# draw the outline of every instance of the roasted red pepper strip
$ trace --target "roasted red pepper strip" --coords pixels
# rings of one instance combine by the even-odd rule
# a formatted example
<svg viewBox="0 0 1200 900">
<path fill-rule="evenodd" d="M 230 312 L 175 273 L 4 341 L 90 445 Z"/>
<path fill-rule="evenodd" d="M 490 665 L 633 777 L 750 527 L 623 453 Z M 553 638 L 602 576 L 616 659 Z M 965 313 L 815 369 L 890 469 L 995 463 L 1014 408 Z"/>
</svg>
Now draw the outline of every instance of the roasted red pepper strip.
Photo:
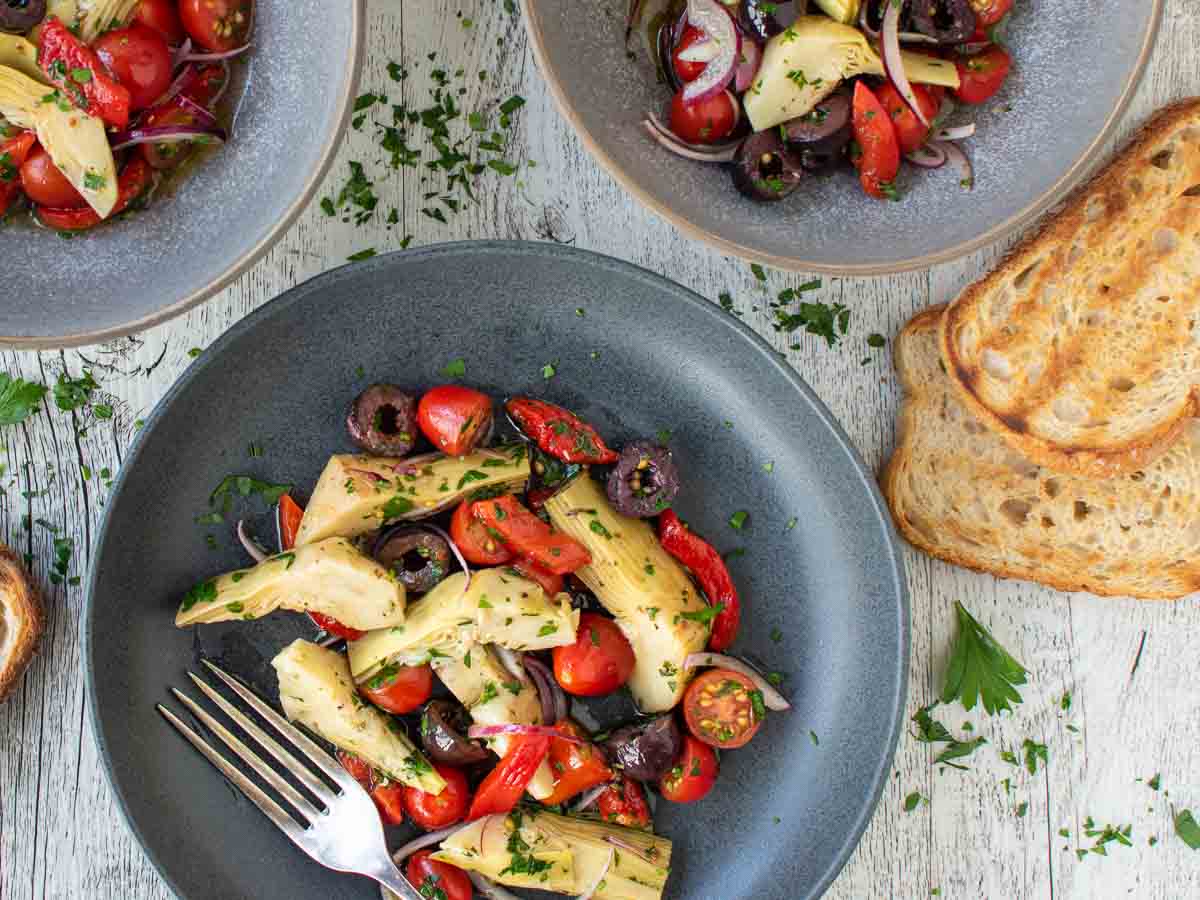
<svg viewBox="0 0 1200 900">
<path fill-rule="evenodd" d="M 555 778 L 555 785 L 551 794 L 539 802 L 549 806 L 561 804 L 583 792 L 613 779 L 614 774 L 607 764 L 599 747 L 591 743 L 578 744 L 552 738 L 549 752 L 550 766 Z M 556 730 L 566 735 L 586 741 L 590 738 L 583 729 L 571 720 L 562 720 L 555 726 Z"/>
<path fill-rule="evenodd" d="M 523 577 L 540 584 L 547 596 L 553 598 L 564 590 L 564 580 L 562 575 L 552 573 L 544 569 L 528 557 L 518 557 L 509 564 L 511 568 Z"/>
<path fill-rule="evenodd" d="M 131 106 L 131 93 L 112 77 L 95 52 L 81 41 L 56 17 L 51 17 L 43 27 L 38 54 L 38 63 L 47 76 L 65 95 L 73 105 L 99 118 L 112 127 L 122 129 L 128 126 Z"/>
<path fill-rule="evenodd" d="M 22 192 L 19 170 L 37 141 L 33 132 L 22 132 L 0 143 L 0 218 L 6 214 Z"/>
<path fill-rule="evenodd" d="M 564 575 L 577 570 L 591 561 L 590 554 L 585 547 L 566 534 L 557 532 L 526 508 L 512 494 L 475 502 L 472 507 L 473 514 L 503 543 L 522 555 L 528 557 L 539 566 L 553 574 Z"/>
<path fill-rule="evenodd" d="M 690 570 L 697 580 L 711 605 L 724 607 L 713 620 L 708 649 L 718 652 L 726 650 L 736 637 L 740 622 L 740 602 L 736 588 L 720 555 L 710 544 L 690 531 L 673 511 L 668 509 L 659 518 L 659 539 L 664 549 Z"/>
<path fill-rule="evenodd" d="M 154 171 L 143 158 L 134 158 L 125 167 L 118 178 L 118 200 L 109 217 L 110 218 L 122 212 L 143 195 L 151 186 L 154 180 Z M 92 228 L 104 221 L 95 211 L 87 207 L 77 209 L 67 210 L 38 207 L 36 211 L 37 218 L 47 227 L 60 231 L 82 231 Z"/>
<path fill-rule="evenodd" d="M 403 802 L 403 785 L 390 781 L 359 756 L 342 750 L 337 750 L 337 758 L 342 767 L 370 794 L 377 807 L 384 822 L 393 826 L 403 824 L 405 820 Z"/>
<path fill-rule="evenodd" d="M 630 778 L 623 776 L 619 781 L 609 786 L 597 799 L 597 807 L 603 821 L 631 828 L 648 829 L 651 824 L 651 814 L 643 791 L 639 783 Z"/>
<path fill-rule="evenodd" d="M 551 738 L 539 735 L 525 735 L 512 738 L 508 752 L 480 785 L 471 804 L 467 820 L 472 821 L 489 814 L 506 814 L 514 808 L 524 793 L 526 787 L 549 752 Z"/>
<path fill-rule="evenodd" d="M 562 407 L 543 401 L 518 396 L 505 403 L 508 413 L 520 428 L 544 451 L 568 463 L 610 464 L 618 460 L 618 454 L 606 446 L 596 430 Z"/>
<path fill-rule="evenodd" d="M 308 616 L 318 627 L 330 634 L 352 642 L 360 639 L 367 633 L 347 626 L 329 616 L 316 612 L 309 611 Z"/>
</svg>

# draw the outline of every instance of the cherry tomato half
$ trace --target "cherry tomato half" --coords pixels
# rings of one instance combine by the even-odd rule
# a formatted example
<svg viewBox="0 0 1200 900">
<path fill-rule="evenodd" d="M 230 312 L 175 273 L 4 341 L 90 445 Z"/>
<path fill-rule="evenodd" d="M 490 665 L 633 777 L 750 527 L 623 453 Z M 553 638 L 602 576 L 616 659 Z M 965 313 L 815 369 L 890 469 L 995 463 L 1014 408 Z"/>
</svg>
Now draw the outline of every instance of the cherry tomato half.
<svg viewBox="0 0 1200 900">
<path fill-rule="evenodd" d="M 489 433 L 493 415 L 491 399 L 485 394 L 459 385 L 443 385 L 426 392 L 419 402 L 417 411 L 418 425 L 424 435 L 437 449 L 451 456 L 461 456 L 471 452 L 479 441 Z"/>
<path fill-rule="evenodd" d="M 484 524 L 475 517 L 471 509 L 473 503 L 469 500 L 465 500 L 456 509 L 451 519 L 450 532 L 453 540 L 468 561 L 478 566 L 500 566 L 512 560 L 513 554 L 498 537 L 491 535 Z"/>
<path fill-rule="evenodd" d="M 869 195 L 883 199 L 895 197 L 894 180 L 899 170 L 900 155 L 896 129 L 877 97 L 860 79 L 856 84 L 853 99 L 852 127 L 857 148 L 850 154 L 855 166 L 859 169 L 861 185 Z"/>
<path fill-rule="evenodd" d="M 684 102 L 682 89 L 673 97 L 670 114 L 670 129 L 677 136 L 687 142 L 703 144 L 717 143 L 731 134 L 737 122 L 739 113 L 737 106 L 738 102 L 727 90 L 706 99 L 688 103 Z"/>
<path fill-rule="evenodd" d="M 22 187 L 31 200 L 39 205 L 56 209 L 81 209 L 88 204 L 67 178 L 55 165 L 46 151 L 39 146 L 32 151 L 20 168 Z"/>
<path fill-rule="evenodd" d="M 721 749 L 731 749 L 743 746 L 750 741 L 759 729 L 765 712 L 759 694 L 757 709 L 755 702 L 756 687 L 752 680 L 738 672 L 725 669 L 711 669 L 698 676 L 688 687 L 683 702 L 686 724 L 693 735 L 705 743 Z"/>
<path fill-rule="evenodd" d="M 2 219 L 21 195 L 20 168 L 36 144 L 36 137 L 32 131 L 19 131 L 9 138 L 0 138 L 0 219 Z"/>
<path fill-rule="evenodd" d="M 999 22 L 1012 8 L 1014 0 L 971 0 L 971 4 L 975 12 L 977 25 L 980 31 Z"/>
<path fill-rule="evenodd" d="M 360 692 L 375 705 L 393 714 L 405 714 L 416 710 L 428 700 L 432 692 L 433 680 L 431 667 L 427 664 L 418 666 L 388 665 L 359 688 Z"/>
<path fill-rule="evenodd" d="M 185 33 L 174 0 L 140 0 L 131 20 L 155 31 L 169 44 L 176 46 L 183 44 Z"/>
<path fill-rule="evenodd" d="M 386 779 L 361 757 L 339 749 L 337 756 L 339 763 L 370 795 L 380 813 L 381 818 L 385 824 L 394 826 L 403 824 L 405 820 L 403 805 L 403 786 Z"/>
<path fill-rule="evenodd" d="M 459 769 L 443 764 L 433 763 L 433 767 L 447 784 L 440 794 L 435 795 L 411 786 L 405 786 L 403 792 L 404 809 L 413 822 L 428 831 L 434 831 L 448 826 L 463 819 L 470 805 L 471 793 L 465 776 Z"/>
<path fill-rule="evenodd" d="M 675 765 L 660 781 L 661 795 L 672 802 L 687 803 L 698 801 L 708 794 L 714 785 L 718 774 L 718 765 L 715 753 L 712 748 L 690 735 L 683 735 L 683 750 Z"/>
<path fill-rule="evenodd" d="M 407 879 L 422 897 L 436 898 L 440 900 L 472 900 L 474 895 L 472 884 L 463 870 L 446 863 L 430 859 L 433 850 L 420 850 L 411 856 L 406 866 L 405 873 Z"/>
<path fill-rule="evenodd" d="M 554 726 L 559 733 L 588 742 L 580 744 L 552 738 L 549 753 L 550 768 L 555 778 L 554 788 L 551 794 L 540 802 L 550 806 L 561 804 L 583 792 L 611 780 L 614 774 L 608 765 L 600 748 L 589 741 L 589 735 L 574 721 L 567 719 L 559 722 Z"/>
<path fill-rule="evenodd" d="M 597 799 L 597 807 L 604 821 L 626 827 L 647 829 L 651 824 L 651 813 L 642 787 L 636 780 L 623 776 L 619 781 L 609 786 Z"/>
<path fill-rule="evenodd" d="M 981 53 L 955 60 L 961 83 L 954 95 L 967 104 L 980 104 L 988 100 L 999 91 L 1011 69 L 1011 55 L 1002 47 L 993 45 Z"/>
<path fill-rule="evenodd" d="M 896 89 L 889 82 L 876 90 L 876 95 L 880 103 L 891 118 L 902 154 L 912 153 L 924 144 L 929 135 L 930 128 L 922 123 Z M 928 121 L 932 122 L 940 107 L 940 102 L 926 87 L 919 85 L 912 85 L 912 90 L 923 113 Z"/>
<path fill-rule="evenodd" d="M 569 645 L 554 647 L 553 652 L 553 666 L 556 679 L 566 692 L 579 696 L 599 696 L 612 693 L 626 683 L 634 667 L 635 657 L 629 642 L 614 621 L 595 613 L 585 612 L 580 615 L 580 622 L 575 642 Z"/>
<path fill-rule="evenodd" d="M 679 59 L 679 53 L 694 44 L 705 39 L 705 34 L 699 29 L 692 26 L 687 26 L 672 56 L 675 72 L 680 81 L 685 83 L 693 81 L 701 75 L 706 67 L 706 63 L 683 60 Z"/>
<path fill-rule="evenodd" d="M 172 56 L 165 40 L 159 33 L 143 25 L 135 24 L 130 26 L 107 32 L 97 39 L 92 47 L 112 74 L 130 92 L 131 108 L 135 110 L 147 108 L 165 93 L 172 83 Z"/>
<path fill-rule="evenodd" d="M 208 51 L 217 53 L 230 51 L 243 46 L 247 43 L 253 19 L 253 0 L 180 0 L 179 13 L 184 27 L 192 40 Z"/>
</svg>

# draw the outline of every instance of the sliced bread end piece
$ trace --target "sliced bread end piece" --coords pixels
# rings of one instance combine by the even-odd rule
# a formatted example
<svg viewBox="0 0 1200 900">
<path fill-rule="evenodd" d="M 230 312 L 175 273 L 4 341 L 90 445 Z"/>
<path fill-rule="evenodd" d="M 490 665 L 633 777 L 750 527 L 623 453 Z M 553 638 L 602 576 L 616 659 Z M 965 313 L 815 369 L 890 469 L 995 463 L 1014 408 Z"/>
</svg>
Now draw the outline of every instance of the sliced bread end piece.
<svg viewBox="0 0 1200 900">
<path fill-rule="evenodd" d="M 43 631 L 42 607 L 38 593 L 25 567 L 17 555 L 0 544 L 0 704 L 4 701 L 15 687 L 31 661 Z"/>
<path fill-rule="evenodd" d="M 944 306 L 922 311 L 903 328 L 895 343 L 896 366 L 905 390 L 897 446 L 881 477 L 882 489 L 901 534 L 916 547 L 951 563 L 1000 576 L 1037 581 L 1061 590 L 1150 599 L 1172 599 L 1200 590 L 1200 419 L 1186 420 L 1181 438 L 1148 468 L 1106 480 L 1056 473 L 1023 457 L 973 416 L 961 401 L 939 353 L 938 333 Z"/>
<path fill-rule="evenodd" d="M 1065 473 L 1109 477 L 1143 469 L 1180 437 L 1186 421 L 1199 413 L 1195 389 L 1200 380 L 1200 97 L 1167 106 L 1149 120 L 1131 142 L 1094 180 L 1080 189 L 1043 226 L 1013 249 L 993 272 L 966 289 L 949 308 L 942 322 L 941 353 L 960 393 L 978 419 L 1031 461 Z"/>
</svg>

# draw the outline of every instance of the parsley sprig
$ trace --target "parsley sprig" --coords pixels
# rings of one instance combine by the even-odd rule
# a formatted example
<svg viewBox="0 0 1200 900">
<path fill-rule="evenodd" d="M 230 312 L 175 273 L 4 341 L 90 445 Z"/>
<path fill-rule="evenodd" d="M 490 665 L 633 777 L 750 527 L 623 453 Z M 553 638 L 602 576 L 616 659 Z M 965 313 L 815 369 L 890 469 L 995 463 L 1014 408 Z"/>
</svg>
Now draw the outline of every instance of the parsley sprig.
<svg viewBox="0 0 1200 900">
<path fill-rule="evenodd" d="M 1020 704 L 1023 699 L 1015 687 L 1026 683 L 1027 670 L 1002 647 L 993 637 L 965 608 L 960 602 L 956 602 L 958 625 L 958 635 L 947 670 L 941 699 L 944 704 L 959 699 L 965 709 L 970 710 L 980 701 L 989 715 L 1001 711 L 1012 711 L 1012 703 Z"/>
</svg>

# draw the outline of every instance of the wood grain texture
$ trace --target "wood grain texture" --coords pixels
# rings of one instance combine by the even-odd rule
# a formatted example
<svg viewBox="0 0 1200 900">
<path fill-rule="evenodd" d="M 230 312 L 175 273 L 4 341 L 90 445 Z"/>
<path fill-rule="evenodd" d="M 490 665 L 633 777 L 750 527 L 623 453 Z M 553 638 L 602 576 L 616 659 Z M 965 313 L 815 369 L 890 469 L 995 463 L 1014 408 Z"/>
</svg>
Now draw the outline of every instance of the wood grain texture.
<svg viewBox="0 0 1200 900">
<path fill-rule="evenodd" d="M 175 322 L 105 345 L 64 352 L 0 352 L 0 371 L 51 383 L 60 371 L 92 369 L 115 413 L 110 421 L 49 409 L 0 435 L 0 539 L 32 557 L 34 571 L 47 593 L 47 632 L 42 652 L 0 716 L 0 900 L 172 897 L 127 830 L 102 776 L 87 718 L 77 635 L 83 588 L 49 582 L 56 534 L 73 542 L 70 576 L 86 572 L 92 539 L 109 492 L 102 471 L 116 472 L 141 419 L 191 361 L 190 350 L 203 348 L 234 322 L 272 297 L 366 248 L 394 249 L 411 233 L 414 245 L 482 237 L 559 240 L 631 260 L 713 298 L 728 291 L 743 319 L 785 355 L 834 412 L 870 464 L 877 467 L 891 449 L 898 394 L 887 351 L 869 348 L 865 338 L 874 331 L 891 337 L 916 309 L 949 299 L 993 262 L 1004 247 L 995 247 L 925 273 L 870 279 L 825 278 L 813 297 L 853 309 L 845 346 L 832 352 L 815 336 L 775 333 L 768 300 L 807 279 L 770 272 L 764 290 L 746 265 L 682 238 L 673 228 L 632 203 L 582 149 L 542 85 L 519 21 L 497 4 L 474 0 L 448 5 L 371 0 L 364 89 L 385 92 L 391 104 L 427 105 L 433 68 L 445 68 L 463 112 L 489 112 L 512 93 L 524 96 L 507 157 L 520 166 L 517 177 L 481 176 L 478 202 L 442 224 L 424 215 L 424 168 L 387 172 L 371 126 L 350 133 L 319 197 L 338 192 L 354 159 L 378 174 L 379 212 L 361 228 L 325 216 L 315 202 L 273 250 L 236 284 Z M 1199 611 L 1193 601 L 1157 605 L 1074 596 L 964 572 L 907 550 L 914 623 L 909 712 L 936 699 L 953 629 L 953 602 L 961 599 L 1033 673 L 1013 716 L 992 719 L 953 706 L 937 714 L 958 735 L 967 721 L 989 741 L 962 772 L 934 765 L 932 748 L 904 736 L 879 809 L 856 853 L 828 895 L 835 900 L 929 897 L 934 888 L 945 898 L 1179 898 L 1200 896 L 1200 858 L 1173 835 L 1170 806 L 1200 808 L 1200 696 L 1191 685 Z M 1160 42 L 1122 133 L 1168 100 L 1200 93 L 1200 4 L 1195 0 L 1169 0 Z M 1090 815 L 1099 826 L 1133 824 L 1133 845 L 1077 861 L 1074 849 L 1091 846 L 1081 827 Z M 1018 750 L 1025 737 L 1049 745 L 1049 764 L 1034 775 L 1001 761 L 1000 749 Z M 386 71 L 393 59 L 409 65 L 410 78 L 395 83 Z M 915 790 L 929 801 L 906 813 L 903 800 Z M 394 207 L 399 222 L 388 228 L 384 217 Z M 1079 62 L 1085 75 L 1104 60 Z M 1161 791 L 1144 783 L 1160 771 Z"/>
</svg>

